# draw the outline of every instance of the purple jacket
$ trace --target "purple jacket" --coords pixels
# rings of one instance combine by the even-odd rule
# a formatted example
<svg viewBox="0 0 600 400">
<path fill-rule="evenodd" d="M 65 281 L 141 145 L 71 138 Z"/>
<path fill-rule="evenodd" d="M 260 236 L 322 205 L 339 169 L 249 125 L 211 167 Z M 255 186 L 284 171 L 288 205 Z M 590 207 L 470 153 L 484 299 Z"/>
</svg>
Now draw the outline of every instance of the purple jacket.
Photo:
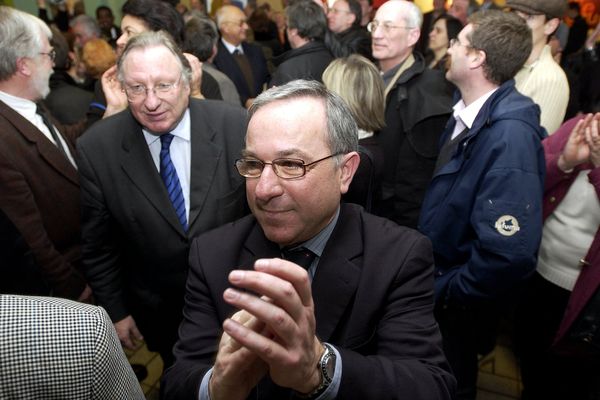
<svg viewBox="0 0 600 400">
<path fill-rule="evenodd" d="M 546 174 L 543 215 L 544 219 L 551 215 L 563 199 L 580 171 L 584 169 L 591 169 L 588 175 L 588 179 L 595 189 L 600 199 L 600 167 L 595 167 L 588 163 L 577 166 L 571 173 L 565 173 L 558 168 L 557 162 L 573 128 L 583 116 L 579 116 L 565 122 L 556 132 L 543 141 L 544 150 L 546 158 Z M 583 260 L 584 265 L 573 289 L 562 321 L 555 338 L 555 343 L 564 337 L 570 327 L 600 285 L 600 228 L 596 233 L 589 251 Z"/>
</svg>

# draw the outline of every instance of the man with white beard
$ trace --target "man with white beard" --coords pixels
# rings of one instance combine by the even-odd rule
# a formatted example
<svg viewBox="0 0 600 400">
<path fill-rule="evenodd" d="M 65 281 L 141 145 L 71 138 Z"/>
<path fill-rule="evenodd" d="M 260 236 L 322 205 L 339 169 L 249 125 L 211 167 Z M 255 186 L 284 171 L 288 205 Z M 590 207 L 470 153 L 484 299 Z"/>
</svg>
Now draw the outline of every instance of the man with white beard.
<svg viewBox="0 0 600 400">
<path fill-rule="evenodd" d="M 53 70 L 55 52 L 50 44 L 51 32 L 46 24 L 36 17 L 9 7 L 0 6 L 0 194 L 0 209 L 19 232 L 23 239 L 13 243 L 4 243 L 10 252 L 24 252 L 28 261 L 26 266 L 5 265 L 1 259 L 2 273 L 9 273 L 12 281 L 2 283 L 13 291 L 68 298 L 81 301 L 91 301 L 92 293 L 80 270 L 80 192 L 75 159 L 74 141 L 82 127 L 63 127 L 56 124 L 35 104 L 49 94 L 49 78 Z"/>
</svg>

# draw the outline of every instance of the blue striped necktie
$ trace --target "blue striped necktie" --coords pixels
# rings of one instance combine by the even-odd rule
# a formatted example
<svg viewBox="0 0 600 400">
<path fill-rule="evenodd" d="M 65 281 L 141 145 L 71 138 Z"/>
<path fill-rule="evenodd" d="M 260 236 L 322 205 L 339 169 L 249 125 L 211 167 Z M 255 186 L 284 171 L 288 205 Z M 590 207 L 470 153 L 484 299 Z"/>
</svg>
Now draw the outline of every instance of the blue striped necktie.
<svg viewBox="0 0 600 400">
<path fill-rule="evenodd" d="M 183 228 L 183 230 L 187 232 L 188 228 L 185 205 L 185 201 L 179 179 L 169 151 L 170 145 L 174 137 L 172 134 L 162 134 L 160 137 L 161 142 L 160 161 L 160 175 L 167 189 L 170 200 L 175 210 L 179 220 Z"/>
</svg>

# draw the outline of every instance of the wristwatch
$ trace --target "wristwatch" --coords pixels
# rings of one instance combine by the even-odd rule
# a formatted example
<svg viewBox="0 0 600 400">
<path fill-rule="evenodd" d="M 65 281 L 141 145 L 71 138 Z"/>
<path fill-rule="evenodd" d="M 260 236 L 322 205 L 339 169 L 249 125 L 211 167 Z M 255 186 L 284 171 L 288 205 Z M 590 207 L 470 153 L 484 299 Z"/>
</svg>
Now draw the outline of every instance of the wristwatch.
<svg viewBox="0 0 600 400">
<path fill-rule="evenodd" d="M 320 358 L 317 367 L 321 375 L 321 382 L 317 388 L 308 394 L 297 393 L 297 396 L 303 399 L 309 399 L 316 398 L 322 394 L 329 386 L 333 379 L 336 365 L 336 355 L 332 348 L 329 344 L 323 343 L 325 349 Z"/>
</svg>

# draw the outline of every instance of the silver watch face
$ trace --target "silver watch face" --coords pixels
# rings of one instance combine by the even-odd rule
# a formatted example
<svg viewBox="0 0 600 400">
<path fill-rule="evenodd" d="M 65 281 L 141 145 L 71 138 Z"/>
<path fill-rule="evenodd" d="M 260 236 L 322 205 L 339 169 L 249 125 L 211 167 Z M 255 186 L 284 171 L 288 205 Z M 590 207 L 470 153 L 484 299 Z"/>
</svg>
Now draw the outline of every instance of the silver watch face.
<svg viewBox="0 0 600 400">
<path fill-rule="evenodd" d="M 323 377 L 325 381 L 330 382 L 333 378 L 335 369 L 336 357 L 334 352 L 329 348 L 327 348 L 327 352 L 324 356 L 322 363 L 322 367 Z"/>
</svg>

